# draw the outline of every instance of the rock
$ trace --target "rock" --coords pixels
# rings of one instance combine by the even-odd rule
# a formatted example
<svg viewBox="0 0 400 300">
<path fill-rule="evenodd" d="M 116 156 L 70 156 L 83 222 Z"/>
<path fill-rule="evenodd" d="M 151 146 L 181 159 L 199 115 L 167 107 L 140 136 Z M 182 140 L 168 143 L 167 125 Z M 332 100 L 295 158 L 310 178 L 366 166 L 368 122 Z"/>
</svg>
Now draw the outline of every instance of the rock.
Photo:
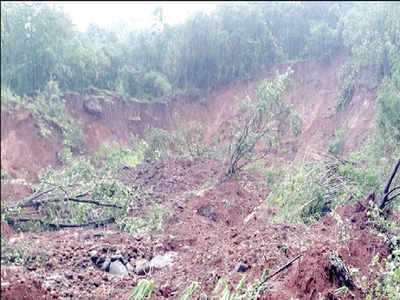
<svg viewBox="0 0 400 300">
<path fill-rule="evenodd" d="M 133 272 L 134 270 L 133 266 L 132 266 L 129 262 L 125 265 L 126 267 L 129 272 Z"/>
<path fill-rule="evenodd" d="M 158 255 L 154 257 L 153 258 L 150 263 L 150 265 L 152 268 L 159 269 L 163 268 L 172 264 L 173 259 L 172 259 L 175 253 L 173 252 L 167 252 L 166 254 L 162 255 Z"/>
<path fill-rule="evenodd" d="M 85 101 L 84 100 L 83 106 L 84 110 L 89 114 L 94 116 L 98 118 L 103 114 L 103 110 L 101 105 L 98 99 L 94 98 L 91 98 Z"/>
<path fill-rule="evenodd" d="M 93 250 L 89 252 L 89 255 L 92 259 L 94 257 L 98 258 L 98 251 L 97 250 Z"/>
<path fill-rule="evenodd" d="M 138 275 L 146 275 L 150 270 L 150 263 L 145 259 L 141 259 L 135 262 L 134 272 Z"/>
<path fill-rule="evenodd" d="M 123 256 L 120 254 L 115 254 L 117 255 L 113 255 L 111 258 L 111 260 L 112 262 L 118 260 L 122 262 L 123 260 Z"/>
<path fill-rule="evenodd" d="M 234 271 L 237 272 L 242 272 L 242 273 L 246 272 L 249 268 L 250 267 L 246 264 L 242 262 L 240 262 L 235 266 Z"/>
<path fill-rule="evenodd" d="M 201 217 L 202 216 L 206 217 L 213 221 L 216 221 L 216 210 L 214 205 L 209 204 L 201 206 L 197 211 L 197 215 L 198 213 Z"/>
<path fill-rule="evenodd" d="M 110 270 L 108 271 L 112 274 L 117 275 L 124 275 L 128 274 L 128 270 L 126 268 L 123 264 L 123 263 L 118 260 L 111 262 L 110 266 Z"/>
<path fill-rule="evenodd" d="M 202 293 L 199 298 L 199 300 L 208 300 L 208 296 L 204 293 Z"/>
<path fill-rule="evenodd" d="M 107 271 L 107 270 L 109 267 L 111 263 L 111 258 L 106 258 L 104 262 L 102 264 L 100 268 L 101 270 L 106 271 Z"/>
</svg>

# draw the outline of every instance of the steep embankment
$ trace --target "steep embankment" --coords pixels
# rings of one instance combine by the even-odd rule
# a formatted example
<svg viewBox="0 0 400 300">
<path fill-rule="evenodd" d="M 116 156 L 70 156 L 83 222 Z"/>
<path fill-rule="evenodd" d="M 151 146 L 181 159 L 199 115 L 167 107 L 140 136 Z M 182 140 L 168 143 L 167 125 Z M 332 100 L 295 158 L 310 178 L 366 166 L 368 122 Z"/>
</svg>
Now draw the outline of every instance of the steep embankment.
<svg viewBox="0 0 400 300">
<path fill-rule="evenodd" d="M 224 87 L 203 99 L 192 100 L 184 97 L 173 99 L 167 104 L 124 103 L 115 98 L 93 94 L 81 95 L 74 93 L 64 93 L 70 115 L 81 123 L 84 131 L 84 142 L 87 155 L 97 151 L 102 143 L 115 140 L 124 145 L 129 145 L 132 133 L 141 134 L 146 126 L 173 128 L 174 112 L 180 112 L 184 119 L 200 121 L 205 127 L 207 140 L 215 133 L 221 123 L 233 114 L 239 100 L 248 95 L 254 98 L 254 91 L 259 81 L 265 78 L 273 78 L 276 69 L 267 72 L 256 80 L 245 82 L 236 82 Z M 358 87 L 351 103 L 343 112 L 337 113 L 335 108 L 339 89 L 338 72 L 341 63 L 337 61 L 328 65 L 315 62 L 301 62 L 290 64 L 295 72 L 293 87 L 285 98 L 294 108 L 302 120 L 302 134 L 290 143 L 292 147 L 292 158 L 301 158 L 308 147 L 321 151 L 326 152 L 338 129 L 344 128 L 343 144 L 340 152 L 345 153 L 358 148 L 374 124 L 376 93 L 363 87 Z M 61 134 L 56 131 L 48 138 L 41 137 L 35 120 L 29 112 L 23 111 L 12 114 L 1 109 L 1 161 L 2 169 L 13 178 L 23 178 L 35 181 L 39 170 L 50 165 L 57 166 L 57 153 L 62 147 Z M 9 186 L 2 189 L 2 198 L 16 198 L 21 195 Z M 283 65 L 278 68 L 283 72 L 289 65 Z M 94 108 L 94 112 L 90 113 L 90 107 Z M 114 100 L 112 104 L 109 100 Z"/>
</svg>

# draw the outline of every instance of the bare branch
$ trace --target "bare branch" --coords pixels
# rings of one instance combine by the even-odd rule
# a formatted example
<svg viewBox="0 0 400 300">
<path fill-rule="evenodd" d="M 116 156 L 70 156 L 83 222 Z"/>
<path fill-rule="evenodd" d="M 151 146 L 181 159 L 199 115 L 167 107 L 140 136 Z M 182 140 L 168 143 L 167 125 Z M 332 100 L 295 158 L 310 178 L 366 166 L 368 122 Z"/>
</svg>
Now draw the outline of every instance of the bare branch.
<svg viewBox="0 0 400 300">
<path fill-rule="evenodd" d="M 16 208 L 33 207 L 38 206 L 37 202 L 35 202 L 33 201 L 44 195 L 55 190 L 57 188 L 54 188 L 46 191 L 40 192 L 39 191 L 35 193 L 30 197 L 15 204 L 10 205 L 6 206 L 2 206 L 1 211 L 2 212 L 3 212 L 8 209 Z"/>
<path fill-rule="evenodd" d="M 92 204 L 105 207 L 111 207 L 121 209 L 124 207 L 114 204 L 103 203 L 101 202 L 89 199 L 82 199 L 72 198 L 68 197 L 70 198 L 64 198 L 63 201 L 73 201 L 71 202 L 85 203 Z M 51 199 L 46 201 L 47 202 L 59 202 L 63 200 L 57 199 Z M 40 203 L 43 204 L 43 203 L 44 202 Z"/>
<path fill-rule="evenodd" d="M 400 167 L 400 157 L 399 159 L 393 170 L 391 175 L 386 184 L 384 189 L 382 199 L 381 197 L 379 208 L 382 209 L 385 207 L 389 200 L 388 196 L 392 191 L 389 192 L 393 179 L 394 179 L 397 172 Z"/>
<path fill-rule="evenodd" d="M 105 207 L 111 207 L 115 208 L 122 209 L 123 207 L 119 205 L 100 202 L 95 200 L 87 199 L 77 199 L 80 197 L 86 194 L 82 194 L 75 197 L 67 197 L 63 199 L 47 199 L 40 201 L 33 202 L 33 200 L 39 197 L 39 195 L 35 197 L 30 198 L 28 201 L 7 206 L 2 207 L 1 210 L 3 212 L 8 209 L 15 208 L 20 207 L 18 208 L 33 207 L 38 207 L 47 203 L 51 202 L 72 201 L 72 202 L 85 203 L 92 204 Z M 42 196 L 45 193 L 41 193 Z"/>
<path fill-rule="evenodd" d="M 288 263 L 280 268 L 272 274 L 265 278 L 261 283 L 262 284 L 264 283 L 278 274 L 291 266 L 295 261 L 299 259 L 302 255 L 299 255 L 293 259 Z"/>
<path fill-rule="evenodd" d="M 107 219 L 101 220 L 97 220 L 85 223 L 77 224 L 61 224 L 49 223 L 37 218 L 24 218 L 8 219 L 7 221 L 11 226 L 15 224 L 17 222 L 39 222 L 42 226 L 47 226 L 54 229 L 65 228 L 75 228 L 93 226 L 103 226 L 109 224 L 115 223 L 115 219 L 116 218 L 112 217 Z"/>
</svg>

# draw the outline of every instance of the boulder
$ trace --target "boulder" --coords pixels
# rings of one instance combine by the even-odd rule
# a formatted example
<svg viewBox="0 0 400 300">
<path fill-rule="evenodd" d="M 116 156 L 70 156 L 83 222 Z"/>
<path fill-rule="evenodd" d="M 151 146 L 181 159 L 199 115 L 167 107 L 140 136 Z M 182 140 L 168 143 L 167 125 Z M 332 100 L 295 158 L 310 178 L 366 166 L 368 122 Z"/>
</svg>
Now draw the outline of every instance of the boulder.
<svg viewBox="0 0 400 300">
<path fill-rule="evenodd" d="M 110 270 L 108 271 L 112 274 L 117 275 L 124 275 L 128 274 L 128 271 L 125 266 L 121 261 L 117 260 L 116 260 L 112 262 L 111 262 L 110 266 Z"/>
<path fill-rule="evenodd" d="M 154 257 L 153 258 L 150 262 L 150 266 L 155 269 L 161 269 L 172 264 L 173 260 L 173 256 L 176 254 L 173 252 L 167 252 L 166 254 L 162 255 L 158 255 Z"/>
<path fill-rule="evenodd" d="M 103 109 L 100 102 L 97 98 L 90 98 L 83 102 L 83 107 L 85 112 L 98 118 L 100 118 L 103 113 Z"/>
<path fill-rule="evenodd" d="M 150 263 L 145 259 L 140 259 L 135 262 L 134 271 L 137 275 L 146 275 L 150 270 Z"/>
<path fill-rule="evenodd" d="M 215 222 L 216 220 L 216 211 L 215 206 L 210 204 L 208 204 L 201 206 L 197 211 L 197 215 L 198 213 L 201 217 L 202 216 L 206 217 Z"/>
</svg>

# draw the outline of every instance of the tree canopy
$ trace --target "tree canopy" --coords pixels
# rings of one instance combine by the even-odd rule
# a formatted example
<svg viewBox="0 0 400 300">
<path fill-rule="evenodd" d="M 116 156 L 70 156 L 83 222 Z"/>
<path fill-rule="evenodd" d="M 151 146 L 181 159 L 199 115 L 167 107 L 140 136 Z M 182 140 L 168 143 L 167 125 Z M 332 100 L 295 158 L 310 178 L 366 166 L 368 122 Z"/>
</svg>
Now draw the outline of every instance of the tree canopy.
<svg viewBox="0 0 400 300">
<path fill-rule="evenodd" d="M 49 80 L 57 80 L 62 90 L 74 90 L 81 91 L 89 87 L 113 90 L 137 98 L 160 98 L 178 92 L 207 92 L 238 78 L 251 78 L 273 64 L 286 61 L 312 58 L 326 61 L 338 56 L 347 56 L 353 59 L 354 68 L 365 67 L 379 80 L 393 73 L 393 65 L 398 61 L 400 40 L 399 35 L 400 5 L 396 3 L 292 2 L 221 3 L 210 15 L 200 12 L 183 23 L 172 26 L 164 23 L 163 10 L 155 11 L 155 24 L 151 28 L 139 30 L 121 25 L 108 30 L 93 24 L 84 32 L 78 31 L 71 19 L 60 7 L 46 3 L 1 2 L 1 84 L 19 94 L 30 93 L 43 88 Z"/>
</svg>

